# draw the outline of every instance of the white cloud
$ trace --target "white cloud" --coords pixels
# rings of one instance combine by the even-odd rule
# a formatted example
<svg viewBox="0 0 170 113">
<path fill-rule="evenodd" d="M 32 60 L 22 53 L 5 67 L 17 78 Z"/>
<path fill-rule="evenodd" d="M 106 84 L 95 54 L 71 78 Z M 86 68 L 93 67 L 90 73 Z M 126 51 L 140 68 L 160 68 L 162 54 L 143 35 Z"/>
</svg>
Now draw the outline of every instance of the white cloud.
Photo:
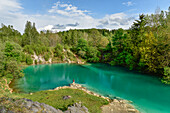
<svg viewBox="0 0 170 113">
<path fill-rule="evenodd" d="M 85 10 L 81 10 L 77 7 L 70 4 L 66 4 L 58 2 L 47 11 L 50 11 L 46 14 L 32 15 L 34 14 L 24 14 L 22 10 L 23 9 L 21 4 L 16 0 L 0 0 L 0 22 L 9 25 L 9 24 L 15 26 L 13 27 L 23 33 L 25 26 L 26 20 L 37 23 L 36 24 L 36 26 L 38 30 L 49 30 L 54 29 L 52 30 L 62 31 L 72 29 L 78 29 L 97 28 L 115 29 L 118 28 L 128 28 L 132 24 L 133 18 L 131 18 L 127 15 L 124 13 L 118 13 L 104 16 L 103 18 L 98 19 L 94 18 L 87 13 L 90 11 Z"/>
<path fill-rule="evenodd" d="M 58 2 L 56 3 L 55 3 L 53 7 L 47 12 L 52 13 L 54 13 L 61 14 L 61 15 L 73 17 L 78 16 L 89 16 L 85 14 L 90 11 L 84 10 L 79 10 L 78 7 L 73 6 L 70 4 L 63 4 L 59 2 Z"/>
<path fill-rule="evenodd" d="M 124 13 L 115 13 L 117 14 L 106 15 L 104 18 L 99 21 L 100 25 L 99 23 L 98 27 L 110 29 L 115 29 L 119 28 L 128 29 L 133 22 L 134 21 L 134 17 L 130 17 Z"/>
<path fill-rule="evenodd" d="M 123 2 L 122 4 L 128 6 L 133 6 L 135 4 L 130 1 L 127 2 Z"/>
<path fill-rule="evenodd" d="M 19 29 L 23 27 L 24 26 L 20 24 L 21 20 L 22 22 L 24 17 L 25 18 L 26 15 L 21 14 L 20 11 L 23 9 L 21 5 L 18 1 L 19 0 L 0 0 L 0 23 L 2 23 L 7 25 L 11 24 L 9 25 L 14 25 L 15 27 L 16 28 L 20 30 L 22 29 Z"/>
<path fill-rule="evenodd" d="M 18 0 L 0 0 L 0 12 L 4 12 L 17 11 L 21 9 L 22 9 L 21 4 L 16 1 Z"/>
</svg>

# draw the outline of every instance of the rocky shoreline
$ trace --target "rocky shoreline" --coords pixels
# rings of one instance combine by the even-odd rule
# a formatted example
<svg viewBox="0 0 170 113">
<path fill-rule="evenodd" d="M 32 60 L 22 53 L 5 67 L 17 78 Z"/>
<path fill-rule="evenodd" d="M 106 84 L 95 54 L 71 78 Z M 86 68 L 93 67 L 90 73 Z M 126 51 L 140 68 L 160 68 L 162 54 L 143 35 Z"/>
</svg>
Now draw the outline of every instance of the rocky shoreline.
<svg viewBox="0 0 170 113">
<path fill-rule="evenodd" d="M 89 94 L 102 98 L 107 99 L 105 100 L 109 101 L 109 104 L 107 105 L 102 106 L 101 108 L 103 113 L 139 113 L 139 111 L 131 104 L 132 102 L 130 101 L 118 98 L 111 99 L 107 97 L 102 96 L 86 89 L 86 88 L 79 84 L 76 84 L 74 81 L 71 85 L 70 83 L 70 86 L 66 86 L 60 87 L 55 88 L 54 90 L 66 89 L 68 88 L 73 89 L 78 89 L 84 91 Z M 49 90 L 52 91 L 53 91 L 53 90 Z"/>
</svg>

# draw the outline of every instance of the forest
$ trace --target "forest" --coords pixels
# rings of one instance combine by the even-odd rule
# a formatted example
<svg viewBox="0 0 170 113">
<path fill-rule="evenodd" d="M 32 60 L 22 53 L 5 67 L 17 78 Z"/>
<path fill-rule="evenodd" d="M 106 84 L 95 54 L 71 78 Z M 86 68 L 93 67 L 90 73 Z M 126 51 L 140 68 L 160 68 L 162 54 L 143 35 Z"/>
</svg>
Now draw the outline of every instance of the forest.
<svg viewBox="0 0 170 113">
<path fill-rule="evenodd" d="M 33 64 L 33 60 L 31 55 L 35 54 L 43 56 L 46 61 L 50 58 L 54 59 L 57 58 L 62 61 L 65 60 L 63 54 L 64 50 L 68 50 L 85 60 L 85 61 L 95 63 L 108 63 L 111 65 L 117 65 L 129 68 L 131 70 L 136 70 L 140 72 L 152 74 L 160 77 L 162 82 L 166 84 L 170 84 L 170 63 L 169 65 L 170 53 L 169 47 L 170 39 L 170 6 L 168 11 L 161 11 L 160 13 L 148 15 L 141 14 L 138 19 L 134 21 L 132 26 L 128 29 L 116 29 L 110 31 L 106 29 L 78 29 L 60 32 L 42 31 L 38 32 L 36 28 L 34 23 L 27 21 L 24 32 L 23 34 L 16 30 L 11 25 L 5 26 L 7 25 L 2 24 L 0 30 L 0 77 L 4 76 L 12 78 L 16 78 L 24 76 L 21 65 L 29 65 Z M 41 61 L 35 61 L 35 64 L 40 63 L 41 65 Z M 68 54 L 69 57 L 73 54 Z"/>
</svg>

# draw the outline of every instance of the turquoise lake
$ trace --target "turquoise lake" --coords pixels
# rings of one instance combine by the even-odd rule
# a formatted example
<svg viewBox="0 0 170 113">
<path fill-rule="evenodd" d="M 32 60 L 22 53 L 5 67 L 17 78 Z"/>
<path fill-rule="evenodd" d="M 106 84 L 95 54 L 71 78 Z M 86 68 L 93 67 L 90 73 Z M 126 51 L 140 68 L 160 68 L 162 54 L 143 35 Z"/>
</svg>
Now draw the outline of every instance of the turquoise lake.
<svg viewBox="0 0 170 113">
<path fill-rule="evenodd" d="M 47 65 L 41 65 L 31 66 L 27 67 L 24 71 L 25 75 L 24 77 L 16 81 L 13 87 L 15 89 L 19 89 L 24 92 L 28 93 L 33 92 L 44 90 L 53 89 L 59 86 L 69 85 L 74 79 L 76 83 L 82 84 L 84 86 L 88 89 L 104 96 L 113 97 L 118 97 L 129 100 L 133 101 L 133 105 L 139 110 L 143 113 L 170 113 L 170 85 L 165 85 L 161 83 L 159 78 L 136 72 L 127 70 L 126 68 L 112 66 L 105 64 L 91 64 L 87 65 L 67 64 L 51 64 Z"/>
</svg>

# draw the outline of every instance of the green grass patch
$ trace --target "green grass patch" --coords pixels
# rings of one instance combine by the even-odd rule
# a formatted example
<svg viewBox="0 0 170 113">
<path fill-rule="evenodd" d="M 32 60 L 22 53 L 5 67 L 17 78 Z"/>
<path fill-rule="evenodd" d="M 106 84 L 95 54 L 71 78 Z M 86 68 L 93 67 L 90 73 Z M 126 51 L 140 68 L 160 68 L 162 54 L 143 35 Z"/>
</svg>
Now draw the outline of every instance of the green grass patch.
<svg viewBox="0 0 170 113">
<path fill-rule="evenodd" d="M 85 92 L 81 90 L 75 89 L 60 89 L 62 90 L 52 91 L 43 91 L 37 92 L 32 94 L 34 95 L 24 94 L 16 94 L 15 97 L 31 99 L 31 100 L 41 102 L 39 103 L 44 103 L 54 107 L 54 108 L 62 110 L 67 110 L 67 107 L 77 102 L 80 102 L 89 109 L 89 112 L 94 113 L 101 113 L 101 106 L 108 104 L 108 101 L 102 98 L 97 97 L 92 95 L 90 95 Z M 71 96 L 71 98 L 66 100 L 63 99 L 63 96 L 65 96 L 67 95 Z M 13 96 L 14 98 L 14 95 Z"/>
</svg>

